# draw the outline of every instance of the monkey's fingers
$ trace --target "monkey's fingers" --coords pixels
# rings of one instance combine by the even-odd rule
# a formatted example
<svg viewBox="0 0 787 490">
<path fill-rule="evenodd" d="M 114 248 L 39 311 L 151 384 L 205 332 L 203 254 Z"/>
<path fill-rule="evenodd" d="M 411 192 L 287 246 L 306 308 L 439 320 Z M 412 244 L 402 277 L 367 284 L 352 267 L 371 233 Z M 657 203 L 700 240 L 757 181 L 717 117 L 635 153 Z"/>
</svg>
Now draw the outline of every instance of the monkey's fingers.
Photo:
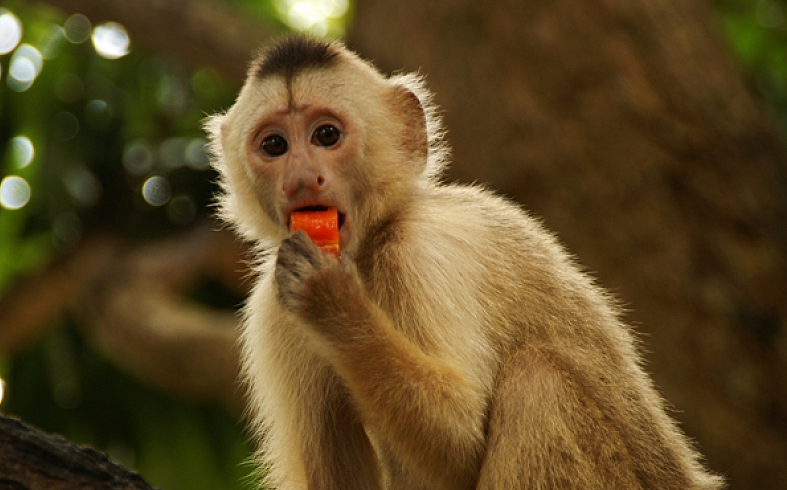
<svg viewBox="0 0 787 490">
<path fill-rule="evenodd" d="M 320 268 L 324 262 L 318 249 L 305 232 L 298 231 L 283 240 L 278 252 L 277 261 L 277 268 L 282 268 L 287 270 L 299 279 L 305 277 L 309 271 Z"/>
</svg>

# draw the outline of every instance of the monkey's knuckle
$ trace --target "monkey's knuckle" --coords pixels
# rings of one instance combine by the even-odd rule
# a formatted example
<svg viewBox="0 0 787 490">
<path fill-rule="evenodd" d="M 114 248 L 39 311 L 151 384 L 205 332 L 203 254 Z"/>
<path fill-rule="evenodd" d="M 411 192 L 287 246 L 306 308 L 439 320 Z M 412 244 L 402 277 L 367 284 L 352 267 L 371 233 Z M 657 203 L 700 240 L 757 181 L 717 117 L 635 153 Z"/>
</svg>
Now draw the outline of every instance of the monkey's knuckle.
<svg viewBox="0 0 787 490">
<path fill-rule="evenodd" d="M 311 240 L 305 232 L 301 230 L 288 237 L 285 241 L 287 243 L 294 253 L 303 256 L 308 256 L 312 255 L 314 246 Z"/>
<path fill-rule="evenodd" d="M 296 309 L 298 303 L 301 295 L 298 293 L 299 287 L 294 281 L 288 280 L 278 282 L 278 297 L 279 301 L 286 309 L 291 310 Z"/>
</svg>

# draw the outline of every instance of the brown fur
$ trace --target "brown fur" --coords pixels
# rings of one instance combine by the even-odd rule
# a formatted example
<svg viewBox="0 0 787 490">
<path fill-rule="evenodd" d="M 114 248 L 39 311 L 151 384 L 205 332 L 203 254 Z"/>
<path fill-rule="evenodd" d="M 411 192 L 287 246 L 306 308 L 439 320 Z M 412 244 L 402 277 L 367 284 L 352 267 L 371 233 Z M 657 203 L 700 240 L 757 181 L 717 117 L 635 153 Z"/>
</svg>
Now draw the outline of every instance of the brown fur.
<svg viewBox="0 0 787 490">
<path fill-rule="evenodd" d="M 387 78 L 337 43 L 286 41 L 274 48 L 276 60 L 257 59 L 235 106 L 207 123 L 223 190 L 219 203 L 221 215 L 259 248 L 258 282 L 246 306 L 242 339 L 244 374 L 250 390 L 250 409 L 267 483 L 279 489 L 661 489 L 718 489 L 722 481 L 701 469 L 698 456 L 670 418 L 641 366 L 629 328 L 620 321 L 614 303 L 582 273 L 550 234 L 518 207 L 479 187 L 437 183 L 447 152 L 435 110 L 421 81 L 412 75 Z M 303 233 L 288 234 L 286 219 L 293 202 L 336 206 L 345 217 L 340 260 L 322 254 Z M 328 149 L 308 144 L 308 131 L 323 119 L 325 113 L 342 131 L 341 143 Z M 290 137 L 291 151 L 273 159 L 260 153 L 258 140 L 274 130 Z M 299 190 L 282 197 L 282 186 Z"/>
</svg>

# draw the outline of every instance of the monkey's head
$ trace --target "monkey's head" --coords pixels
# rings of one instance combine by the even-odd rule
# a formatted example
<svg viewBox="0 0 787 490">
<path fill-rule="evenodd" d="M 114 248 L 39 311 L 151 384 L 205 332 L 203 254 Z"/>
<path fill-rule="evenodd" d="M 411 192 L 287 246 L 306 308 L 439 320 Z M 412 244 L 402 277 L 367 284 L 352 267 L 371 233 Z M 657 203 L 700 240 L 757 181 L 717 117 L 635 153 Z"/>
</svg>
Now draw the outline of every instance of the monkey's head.
<svg viewBox="0 0 787 490">
<path fill-rule="evenodd" d="M 266 244 L 277 244 L 289 233 L 289 217 L 293 211 L 305 208 L 335 207 L 339 213 L 341 250 L 352 254 L 368 230 L 406 204 L 414 193 L 437 178 L 443 167 L 446 152 L 438 118 L 420 78 L 413 75 L 384 76 L 371 65 L 338 43 L 299 37 L 294 37 L 273 45 L 252 63 L 248 76 L 235 104 L 224 114 L 211 117 L 206 124 L 222 191 L 218 204 L 220 215 L 235 226 L 246 238 Z"/>
</svg>

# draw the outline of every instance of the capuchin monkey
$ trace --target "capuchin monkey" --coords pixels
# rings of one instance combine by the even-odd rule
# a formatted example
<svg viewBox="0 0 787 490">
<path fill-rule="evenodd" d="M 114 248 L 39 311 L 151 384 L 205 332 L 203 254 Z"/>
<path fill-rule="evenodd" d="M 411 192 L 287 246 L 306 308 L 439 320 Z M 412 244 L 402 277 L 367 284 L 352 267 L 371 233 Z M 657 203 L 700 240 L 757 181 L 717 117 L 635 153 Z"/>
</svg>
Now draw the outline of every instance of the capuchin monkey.
<svg viewBox="0 0 787 490">
<path fill-rule="evenodd" d="M 696 452 L 665 411 L 664 403 L 643 370 L 630 329 L 622 323 L 616 303 L 577 267 L 555 238 L 518 206 L 481 187 L 440 183 L 448 152 L 439 118 L 420 77 L 411 74 L 386 76 L 337 42 L 296 37 L 277 42 L 254 61 L 236 103 L 224 114 L 211 117 L 206 124 L 221 185 L 218 207 L 221 217 L 254 245 L 257 282 L 245 307 L 241 339 L 244 380 L 248 386 L 253 433 L 259 438 L 263 483 L 280 490 L 459 489 L 604 489 L 719 489 L 723 482 L 703 469 Z M 337 210 L 340 256 L 323 252 L 304 231 L 290 232 L 293 211 Z"/>
</svg>

